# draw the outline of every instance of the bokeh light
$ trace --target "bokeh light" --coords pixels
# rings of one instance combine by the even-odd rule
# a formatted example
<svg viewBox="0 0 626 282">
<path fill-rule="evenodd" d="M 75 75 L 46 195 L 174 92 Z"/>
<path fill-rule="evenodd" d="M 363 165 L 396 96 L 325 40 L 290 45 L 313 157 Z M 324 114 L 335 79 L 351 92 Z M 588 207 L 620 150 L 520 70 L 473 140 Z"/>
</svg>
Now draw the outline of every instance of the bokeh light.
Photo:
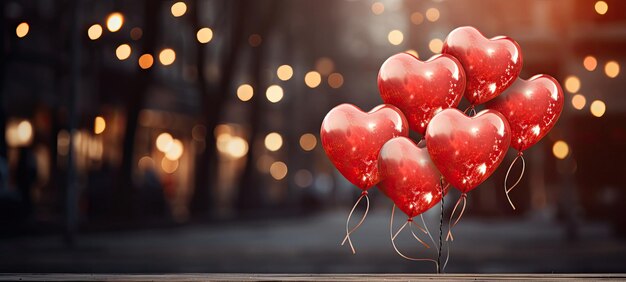
<svg viewBox="0 0 626 282">
<path fill-rule="evenodd" d="M 568 156 L 569 152 L 569 147 L 567 143 L 565 141 L 559 140 L 554 143 L 552 149 L 553 154 L 556 158 L 560 159 L 564 159 Z"/>
<path fill-rule="evenodd" d="M 283 162 L 278 161 L 271 164 L 270 169 L 270 174 L 273 178 L 277 180 L 281 180 L 286 177 L 287 173 L 288 173 L 288 169 L 287 165 Z"/>
<path fill-rule="evenodd" d="M 581 87 L 581 83 L 579 78 L 576 76 L 568 76 L 565 80 L 565 88 L 568 92 L 573 93 L 575 93 L 579 91 Z"/>
<path fill-rule="evenodd" d="M 253 47 L 258 47 L 262 42 L 262 37 L 258 34 L 251 34 L 248 39 L 248 43 Z"/>
<path fill-rule="evenodd" d="M 595 70 L 597 66 L 597 61 L 595 57 L 593 56 L 586 56 L 583 61 L 583 65 L 586 70 L 591 71 Z"/>
<path fill-rule="evenodd" d="M 390 44 L 395 45 L 399 45 L 403 42 L 404 38 L 404 36 L 402 32 L 398 30 L 393 30 L 388 33 L 388 40 Z"/>
<path fill-rule="evenodd" d="M 207 43 L 211 41 L 213 37 L 213 32 L 210 28 L 206 27 L 199 29 L 197 33 L 196 34 L 197 41 L 203 44 Z"/>
<path fill-rule="evenodd" d="M 254 93 L 253 87 L 251 85 L 247 84 L 241 84 L 237 89 L 237 97 L 242 101 L 248 101 L 253 97 Z"/>
<path fill-rule="evenodd" d="M 179 166 L 179 161 L 177 160 L 171 160 L 165 157 L 164 157 L 161 162 L 161 167 L 164 172 L 170 174 L 175 173 Z"/>
<path fill-rule="evenodd" d="M 175 2 L 171 7 L 171 14 L 175 17 L 180 17 L 184 15 L 186 13 L 187 9 L 187 5 L 183 2 Z"/>
<path fill-rule="evenodd" d="M 379 2 L 374 2 L 371 7 L 373 14 L 378 15 L 382 14 L 384 12 L 385 8 L 383 3 Z"/>
<path fill-rule="evenodd" d="M 143 35 L 143 31 L 142 29 L 138 27 L 135 27 L 131 29 L 130 34 L 131 39 L 136 41 L 141 39 L 141 38 Z"/>
<path fill-rule="evenodd" d="M 608 4 L 604 1 L 597 1 L 594 6 L 596 13 L 603 15 L 607 13 L 608 9 Z"/>
<path fill-rule="evenodd" d="M 171 147 L 173 143 L 173 138 L 171 134 L 165 132 L 158 135 L 158 136 L 155 142 L 157 149 L 162 152 L 167 152 Z"/>
<path fill-rule="evenodd" d="M 422 13 L 418 12 L 415 12 L 411 14 L 410 19 L 413 24 L 418 25 L 424 22 L 424 17 Z"/>
<path fill-rule="evenodd" d="M 163 49 L 159 54 L 159 61 L 160 61 L 162 65 L 166 66 L 170 65 L 174 62 L 176 58 L 176 54 L 175 51 L 169 48 L 165 48 L 167 49 Z"/>
<path fill-rule="evenodd" d="M 97 134 L 102 134 L 106 128 L 106 122 L 104 118 L 100 116 L 97 116 L 94 121 L 94 134 L 99 135 Z"/>
<path fill-rule="evenodd" d="M 115 54 L 116 52 L 116 57 L 120 60 L 125 60 L 129 58 L 131 54 L 131 47 L 127 44 L 120 44 L 116 49 Z"/>
<path fill-rule="evenodd" d="M 333 73 L 328 76 L 328 83 L 330 87 L 335 89 L 339 88 L 343 85 L 344 81 L 344 80 L 343 76 L 339 73 Z"/>
<path fill-rule="evenodd" d="M 430 51 L 436 54 L 441 53 L 441 51 L 443 46 L 443 42 L 442 40 L 438 38 L 433 38 L 429 43 L 429 47 Z"/>
<path fill-rule="evenodd" d="M 440 17 L 440 13 L 438 9 L 436 8 L 429 8 L 426 12 L 426 17 L 430 22 L 434 22 L 437 21 Z"/>
<path fill-rule="evenodd" d="M 329 75 L 334 69 L 334 63 L 331 58 L 325 57 L 321 57 L 316 61 L 315 68 L 321 75 Z"/>
<path fill-rule="evenodd" d="M 278 67 L 277 72 L 277 76 L 280 80 L 285 81 L 289 80 L 293 75 L 293 70 L 291 66 L 289 65 L 282 65 Z"/>
<path fill-rule="evenodd" d="M 266 97 L 270 102 L 275 103 L 279 102 L 283 97 L 283 88 L 277 85 L 272 85 L 267 88 L 266 93 Z"/>
<path fill-rule="evenodd" d="M 314 150 L 317 144 L 317 140 L 315 135 L 310 133 L 305 133 L 307 134 L 303 134 L 300 138 L 299 143 L 301 147 L 304 151 L 309 151 Z"/>
<path fill-rule="evenodd" d="M 273 132 L 268 134 L 267 134 L 264 140 L 264 144 L 267 150 L 272 151 L 277 151 L 281 148 L 283 144 L 283 140 L 281 135 L 279 133 Z"/>
<path fill-rule="evenodd" d="M 321 81 L 321 74 L 315 71 L 311 71 L 307 73 L 306 74 L 304 79 L 306 85 L 311 88 L 315 88 L 320 85 Z"/>
<path fill-rule="evenodd" d="M 600 100 L 594 100 L 590 105 L 590 111 L 593 116 L 597 117 L 601 117 L 605 114 L 606 108 L 606 106 L 604 102 Z"/>
<path fill-rule="evenodd" d="M 90 26 L 87 32 L 88 36 L 90 39 L 91 40 L 96 40 L 102 36 L 103 30 L 102 26 L 98 24 L 92 24 L 94 25 Z"/>
<path fill-rule="evenodd" d="M 573 96 L 571 101 L 572 105 L 575 109 L 579 110 L 583 109 L 586 104 L 586 99 L 583 95 L 579 94 L 577 94 Z"/>
<path fill-rule="evenodd" d="M 181 141 L 177 139 L 174 139 L 169 147 L 167 151 L 165 151 L 165 157 L 171 160 L 178 160 L 182 155 L 184 151 L 184 147 Z"/>
<path fill-rule="evenodd" d="M 150 54 L 144 54 L 139 58 L 138 63 L 141 69 L 146 69 L 150 68 L 153 64 L 154 63 L 154 59 L 152 55 Z"/>
<path fill-rule="evenodd" d="M 21 38 L 25 37 L 28 33 L 30 28 L 28 23 L 25 22 L 21 22 L 16 28 L 16 33 L 17 37 Z"/>
<path fill-rule="evenodd" d="M 110 32 L 116 32 L 120 30 L 123 25 L 124 21 L 124 18 L 122 14 L 118 12 L 114 12 L 109 15 L 106 22 L 107 28 Z"/>
<path fill-rule="evenodd" d="M 614 78 L 618 76 L 620 71 L 620 66 L 618 62 L 614 61 L 610 61 L 606 63 L 604 70 L 606 75 L 610 78 Z"/>
</svg>

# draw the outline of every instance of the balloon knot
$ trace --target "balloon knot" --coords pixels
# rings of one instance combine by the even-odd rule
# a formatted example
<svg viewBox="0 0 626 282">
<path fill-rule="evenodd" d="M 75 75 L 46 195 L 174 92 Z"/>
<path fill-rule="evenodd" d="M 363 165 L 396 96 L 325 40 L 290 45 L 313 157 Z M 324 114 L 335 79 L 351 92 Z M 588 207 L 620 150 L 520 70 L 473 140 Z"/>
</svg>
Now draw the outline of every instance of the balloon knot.
<svg viewBox="0 0 626 282">
<path fill-rule="evenodd" d="M 413 222 L 413 218 L 408 218 L 407 221 L 409 222 Z"/>
<path fill-rule="evenodd" d="M 464 192 L 461 194 L 461 198 L 467 198 L 467 194 L 468 193 Z"/>
<path fill-rule="evenodd" d="M 369 195 L 368 194 L 368 192 L 366 191 L 362 191 L 361 196 Z"/>
<path fill-rule="evenodd" d="M 519 156 L 523 156 L 523 152 L 521 151 L 519 151 L 517 155 Z"/>
</svg>

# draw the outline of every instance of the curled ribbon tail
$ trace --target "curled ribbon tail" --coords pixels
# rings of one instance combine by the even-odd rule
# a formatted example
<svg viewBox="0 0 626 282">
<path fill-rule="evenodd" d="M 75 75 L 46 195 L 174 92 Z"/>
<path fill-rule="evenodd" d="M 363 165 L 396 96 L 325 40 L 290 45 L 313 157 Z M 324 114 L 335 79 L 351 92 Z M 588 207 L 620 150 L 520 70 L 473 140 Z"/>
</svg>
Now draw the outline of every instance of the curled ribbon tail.
<svg viewBox="0 0 626 282">
<path fill-rule="evenodd" d="M 351 240 L 350 235 L 359 228 L 364 221 L 367 216 L 369 209 L 370 203 L 367 191 L 363 191 L 361 195 L 357 200 L 350 212 L 347 219 L 346 224 L 346 235 L 341 243 L 342 247 L 346 242 L 348 242 L 353 254 L 357 252 L 356 251 Z M 350 220 L 356 208 L 363 199 L 367 200 L 366 201 L 366 209 L 362 217 L 355 227 L 351 229 L 349 227 Z"/>
<path fill-rule="evenodd" d="M 397 247 L 395 243 L 395 240 L 398 235 L 406 226 L 411 224 L 413 222 L 410 220 L 406 221 L 396 232 L 394 235 L 393 228 L 393 221 L 395 213 L 395 206 L 396 208 L 395 204 L 392 208 L 392 211 L 390 221 L 390 230 L 389 228 L 390 234 L 391 242 L 394 249 L 398 255 L 405 259 L 415 261 L 427 261 L 435 263 L 436 269 L 439 269 L 439 265 L 437 261 L 433 259 L 423 258 L 417 258 L 409 257 L 400 252 Z M 426 245 L 425 243 L 416 236 L 416 237 L 421 243 Z"/>
<path fill-rule="evenodd" d="M 519 184 L 523 177 L 525 170 L 525 161 L 523 155 L 524 154 L 520 151 L 516 157 L 510 165 L 505 176 L 504 184 L 504 188 L 505 194 L 509 203 L 513 209 L 514 210 L 516 209 L 509 195 L 510 192 Z M 516 181 L 511 187 L 507 187 L 508 179 L 513 166 L 520 158 L 522 165 L 521 173 Z"/>
<path fill-rule="evenodd" d="M 446 237 L 446 241 L 453 241 L 454 239 L 451 229 L 459 222 L 463 215 L 466 207 L 466 201 L 467 195 L 466 193 L 462 193 L 460 198 L 457 201 L 453 210 L 450 216 L 448 229 L 448 233 Z M 462 206 L 456 220 L 453 221 L 454 215 L 462 202 Z"/>
</svg>

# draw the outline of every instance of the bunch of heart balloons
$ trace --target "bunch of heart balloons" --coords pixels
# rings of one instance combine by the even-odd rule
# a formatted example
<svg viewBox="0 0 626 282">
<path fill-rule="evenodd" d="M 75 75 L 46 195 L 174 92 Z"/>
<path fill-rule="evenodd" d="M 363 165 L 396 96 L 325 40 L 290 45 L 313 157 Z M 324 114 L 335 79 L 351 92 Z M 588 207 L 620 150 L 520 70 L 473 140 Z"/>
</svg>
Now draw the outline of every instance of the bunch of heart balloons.
<svg viewBox="0 0 626 282">
<path fill-rule="evenodd" d="M 535 144 L 553 128 L 562 110 L 564 97 L 560 85 L 553 77 L 541 74 L 525 80 L 518 77 L 522 69 L 523 58 L 520 46 L 512 38 L 500 36 L 487 39 L 474 27 L 460 27 L 450 33 L 443 44 L 442 53 L 424 61 L 404 52 L 391 56 L 382 64 L 378 76 L 378 85 L 383 104 L 366 113 L 351 104 L 343 104 L 335 107 L 327 114 L 321 126 L 321 141 L 326 154 L 342 175 L 363 191 L 355 206 L 365 197 L 369 208 L 368 189 L 376 186 L 408 216 L 408 222 L 439 203 L 450 185 L 463 193 L 451 214 L 455 213 L 461 201 L 465 209 L 465 196 L 491 176 L 503 160 L 509 147 L 514 148 L 523 162 L 522 152 Z M 408 138 L 409 128 L 423 136 L 417 144 Z M 471 106 L 464 112 L 456 109 L 464 96 Z M 346 222 L 346 240 L 350 241 L 350 235 L 363 221 L 365 217 L 350 231 Z M 476 114 L 476 108 L 482 105 L 486 108 Z M 510 191 L 505 180 L 504 186 L 507 196 Z"/>
</svg>

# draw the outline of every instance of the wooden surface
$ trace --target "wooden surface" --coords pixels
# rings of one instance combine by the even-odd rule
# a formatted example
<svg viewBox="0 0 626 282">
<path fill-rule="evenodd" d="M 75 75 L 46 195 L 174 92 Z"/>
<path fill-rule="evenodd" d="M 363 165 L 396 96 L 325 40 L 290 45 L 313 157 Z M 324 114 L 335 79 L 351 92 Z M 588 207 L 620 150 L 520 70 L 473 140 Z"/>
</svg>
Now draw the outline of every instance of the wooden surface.
<svg viewBox="0 0 626 282">
<path fill-rule="evenodd" d="M 487 281 L 514 280 L 524 281 L 528 280 L 545 281 L 600 280 L 626 280 L 626 274 L 445 274 L 441 275 L 431 274 L 236 274 L 231 274 L 0 274 L 0 281 L 429 281 L 433 280 L 442 281 L 464 281 L 468 280 Z"/>
</svg>

